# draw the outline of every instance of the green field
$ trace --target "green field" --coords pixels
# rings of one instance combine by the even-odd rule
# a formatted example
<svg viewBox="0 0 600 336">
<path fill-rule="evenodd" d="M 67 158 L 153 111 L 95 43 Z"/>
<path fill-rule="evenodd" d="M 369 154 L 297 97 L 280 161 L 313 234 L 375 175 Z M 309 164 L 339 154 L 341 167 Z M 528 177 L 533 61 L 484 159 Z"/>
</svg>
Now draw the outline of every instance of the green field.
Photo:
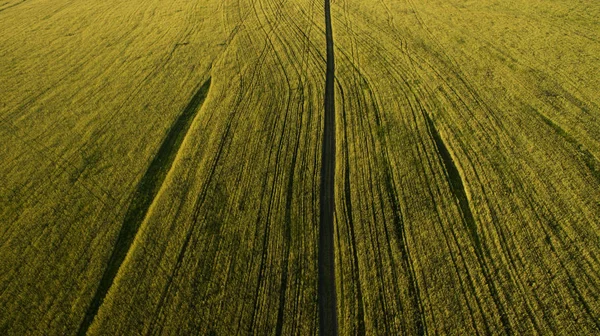
<svg viewBox="0 0 600 336">
<path fill-rule="evenodd" d="M 589 0 L 170 0 L 0 0 L 0 335 L 314 335 L 435 335 L 594 335 L 600 333 L 600 2 Z"/>
</svg>

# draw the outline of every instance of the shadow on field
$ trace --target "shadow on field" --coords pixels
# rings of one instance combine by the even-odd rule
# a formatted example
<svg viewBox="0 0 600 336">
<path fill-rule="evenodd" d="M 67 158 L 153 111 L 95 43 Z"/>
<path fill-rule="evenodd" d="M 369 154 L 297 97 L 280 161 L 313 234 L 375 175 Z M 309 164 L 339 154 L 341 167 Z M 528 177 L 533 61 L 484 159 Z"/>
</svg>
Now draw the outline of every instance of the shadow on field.
<svg viewBox="0 0 600 336">
<path fill-rule="evenodd" d="M 431 118 L 425 114 L 428 128 L 436 146 L 440 160 L 444 166 L 451 191 L 457 201 L 462 216 L 463 222 L 474 246 L 474 250 L 482 271 L 492 298 L 500 316 L 500 321 L 504 331 L 507 335 L 511 335 L 511 325 L 501 301 L 493 277 L 486 260 L 487 254 L 491 263 L 492 259 L 485 248 L 477 231 L 477 224 L 472 211 L 462 177 L 445 143 L 441 137 Z M 491 333 L 491 331 L 486 321 L 484 325 L 487 333 Z"/>
<path fill-rule="evenodd" d="M 96 315 L 119 270 L 151 205 L 172 165 L 174 160 L 194 118 L 197 114 L 208 93 L 211 82 L 210 77 L 197 91 L 181 114 L 173 124 L 144 175 L 141 179 L 132 198 L 106 268 L 78 331 L 76 335 L 85 335 Z"/>
</svg>

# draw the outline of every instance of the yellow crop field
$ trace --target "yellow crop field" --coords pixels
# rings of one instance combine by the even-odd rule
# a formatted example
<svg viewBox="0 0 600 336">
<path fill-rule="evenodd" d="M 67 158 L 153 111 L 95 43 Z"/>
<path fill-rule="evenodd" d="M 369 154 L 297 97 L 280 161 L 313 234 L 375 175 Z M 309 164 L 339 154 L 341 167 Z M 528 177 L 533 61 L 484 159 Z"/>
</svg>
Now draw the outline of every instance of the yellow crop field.
<svg viewBox="0 0 600 336">
<path fill-rule="evenodd" d="M 600 3 L 586 0 L 423 0 L 124 0 L 0 0 L 0 335 L 437 335 L 600 335 Z"/>
</svg>

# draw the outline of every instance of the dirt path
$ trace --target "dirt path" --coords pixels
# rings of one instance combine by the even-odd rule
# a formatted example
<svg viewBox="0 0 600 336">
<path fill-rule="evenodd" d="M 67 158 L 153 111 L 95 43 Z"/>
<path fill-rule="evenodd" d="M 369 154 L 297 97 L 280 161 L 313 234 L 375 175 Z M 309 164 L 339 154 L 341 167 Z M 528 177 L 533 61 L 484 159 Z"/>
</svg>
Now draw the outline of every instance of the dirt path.
<svg viewBox="0 0 600 336">
<path fill-rule="evenodd" d="M 320 214 L 318 265 L 318 292 L 319 314 L 319 325 L 320 335 L 338 335 L 336 292 L 335 283 L 334 234 L 334 204 L 335 158 L 336 151 L 335 138 L 335 114 L 334 75 L 335 71 L 333 38 L 330 11 L 330 0 L 325 0 L 325 16 L 326 32 L 327 54 L 326 81 L 324 105 L 324 116 L 325 116 L 321 163 Z"/>
</svg>

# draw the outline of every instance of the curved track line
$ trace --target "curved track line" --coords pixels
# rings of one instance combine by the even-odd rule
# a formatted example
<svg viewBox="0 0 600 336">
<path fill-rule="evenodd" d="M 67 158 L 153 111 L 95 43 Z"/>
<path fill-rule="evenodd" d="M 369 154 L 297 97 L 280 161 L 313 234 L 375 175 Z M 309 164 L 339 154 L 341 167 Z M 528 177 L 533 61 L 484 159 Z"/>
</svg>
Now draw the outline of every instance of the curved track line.
<svg viewBox="0 0 600 336">
<path fill-rule="evenodd" d="M 196 92 L 187 106 L 171 127 L 156 154 L 138 185 L 127 211 L 109 260 L 92 300 L 78 329 L 77 335 L 85 335 L 93 321 L 117 274 L 126 257 L 144 219 L 149 209 L 162 185 L 167 174 L 170 170 L 181 145 L 188 132 L 190 126 L 206 97 L 212 80 L 209 78 Z"/>
</svg>

